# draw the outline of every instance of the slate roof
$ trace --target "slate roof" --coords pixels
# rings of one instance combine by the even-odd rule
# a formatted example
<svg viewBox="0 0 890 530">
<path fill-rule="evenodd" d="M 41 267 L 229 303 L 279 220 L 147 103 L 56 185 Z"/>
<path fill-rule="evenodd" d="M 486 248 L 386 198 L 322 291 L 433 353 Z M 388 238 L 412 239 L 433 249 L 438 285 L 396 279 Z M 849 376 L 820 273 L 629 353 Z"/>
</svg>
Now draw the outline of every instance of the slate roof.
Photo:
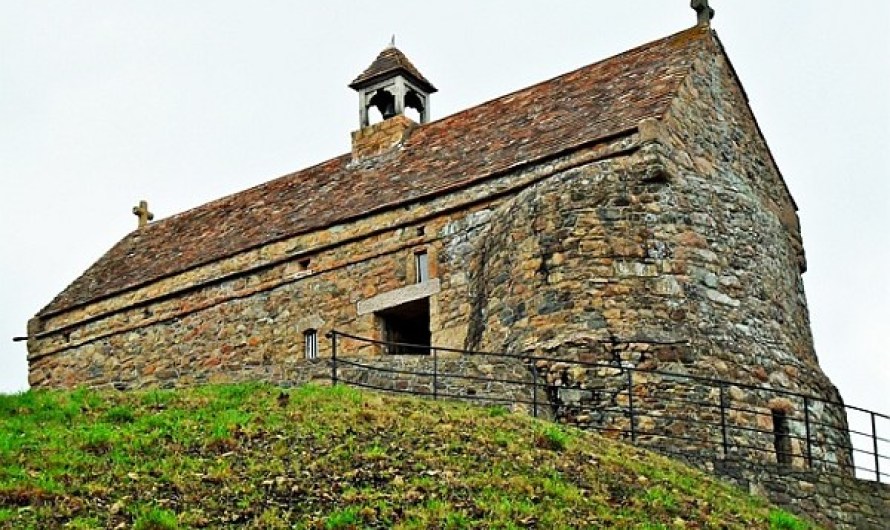
<svg viewBox="0 0 890 530">
<path fill-rule="evenodd" d="M 358 89 L 371 84 L 393 73 L 402 72 L 415 80 L 422 89 L 429 93 L 438 91 L 419 71 L 401 51 L 391 44 L 381 52 L 367 69 L 348 85 L 351 88 Z"/>
<path fill-rule="evenodd" d="M 153 223 L 129 233 L 37 315 L 44 316 L 91 302 L 266 244 L 409 202 L 466 186 L 519 164 L 570 150 L 593 141 L 632 131 L 642 119 L 664 115 L 699 48 L 711 45 L 710 30 L 695 27 L 416 128 L 396 155 L 381 157 L 376 164 L 350 164 L 350 153 Z"/>
</svg>

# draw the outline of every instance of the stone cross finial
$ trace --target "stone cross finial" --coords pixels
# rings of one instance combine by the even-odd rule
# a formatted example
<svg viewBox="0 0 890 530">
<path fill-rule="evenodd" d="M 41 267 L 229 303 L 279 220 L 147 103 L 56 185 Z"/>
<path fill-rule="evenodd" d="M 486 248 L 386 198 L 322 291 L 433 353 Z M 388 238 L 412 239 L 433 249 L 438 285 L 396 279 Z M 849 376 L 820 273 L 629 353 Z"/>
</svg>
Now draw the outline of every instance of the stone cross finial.
<svg viewBox="0 0 890 530">
<path fill-rule="evenodd" d="M 154 214 L 148 210 L 148 205 L 147 201 L 142 200 L 144 201 L 140 201 L 138 206 L 134 206 L 132 210 L 133 214 L 138 217 L 138 227 L 141 228 L 147 225 L 149 221 L 153 220 Z"/>
<path fill-rule="evenodd" d="M 697 12 L 698 18 L 697 24 L 700 26 L 705 26 L 709 25 L 715 14 L 714 9 L 709 6 L 709 0 L 691 0 L 691 7 Z"/>
</svg>

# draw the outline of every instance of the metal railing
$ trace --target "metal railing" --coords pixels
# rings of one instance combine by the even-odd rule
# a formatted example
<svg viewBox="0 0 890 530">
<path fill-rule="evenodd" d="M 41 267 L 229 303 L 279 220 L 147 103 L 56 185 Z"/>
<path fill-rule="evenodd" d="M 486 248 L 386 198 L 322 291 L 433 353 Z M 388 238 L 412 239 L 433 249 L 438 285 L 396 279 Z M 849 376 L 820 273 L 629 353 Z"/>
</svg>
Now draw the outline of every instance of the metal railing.
<svg viewBox="0 0 890 530">
<path fill-rule="evenodd" d="M 326 334 L 331 342 L 331 382 L 385 391 L 500 405 L 525 407 L 532 415 L 566 422 L 685 457 L 717 455 L 725 459 L 753 460 L 796 469 L 810 469 L 890 483 L 890 438 L 879 436 L 878 431 L 890 434 L 890 416 L 814 396 L 785 390 L 674 372 L 639 369 L 626 364 L 587 362 L 563 358 L 476 351 L 373 340 L 337 331 Z M 384 355 L 356 355 L 361 348 L 381 348 Z M 342 349 L 345 341 L 357 348 L 344 357 Z M 415 352 L 411 354 L 385 354 L 397 350 Z M 498 364 L 497 368 L 480 370 Z"/>
</svg>

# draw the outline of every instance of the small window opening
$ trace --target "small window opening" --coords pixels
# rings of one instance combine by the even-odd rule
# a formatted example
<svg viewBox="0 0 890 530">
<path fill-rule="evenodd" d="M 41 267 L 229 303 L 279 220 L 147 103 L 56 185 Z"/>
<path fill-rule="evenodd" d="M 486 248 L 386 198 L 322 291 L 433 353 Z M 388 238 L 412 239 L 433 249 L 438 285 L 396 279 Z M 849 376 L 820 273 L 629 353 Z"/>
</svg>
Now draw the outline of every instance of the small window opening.
<svg viewBox="0 0 890 530">
<path fill-rule="evenodd" d="M 317 330 L 313 329 L 309 329 L 304 332 L 304 354 L 306 359 L 315 359 L 318 357 L 318 353 Z"/>
<path fill-rule="evenodd" d="M 792 462 L 792 454 L 789 424 L 786 412 L 782 410 L 773 410 L 772 413 L 774 437 L 774 445 L 777 462 L 781 465 L 790 465 Z"/>
<path fill-rule="evenodd" d="M 422 283 L 429 280 L 429 266 L 428 253 L 424 250 L 419 252 L 415 253 L 415 277 L 416 283 Z"/>
<path fill-rule="evenodd" d="M 309 269 L 311 263 L 311 259 L 309 258 L 305 258 L 303 259 L 302 259 L 298 262 L 300 269 L 304 271 Z"/>
<path fill-rule="evenodd" d="M 382 327 L 383 339 L 387 343 L 386 352 L 390 354 L 414 354 L 429 355 L 431 336 L 429 314 L 429 298 L 418 299 L 377 313 Z"/>
<path fill-rule="evenodd" d="M 422 226 L 418 226 L 416 230 L 416 235 L 419 236 L 424 236 L 425 234 L 425 226 L 421 225 Z"/>
</svg>

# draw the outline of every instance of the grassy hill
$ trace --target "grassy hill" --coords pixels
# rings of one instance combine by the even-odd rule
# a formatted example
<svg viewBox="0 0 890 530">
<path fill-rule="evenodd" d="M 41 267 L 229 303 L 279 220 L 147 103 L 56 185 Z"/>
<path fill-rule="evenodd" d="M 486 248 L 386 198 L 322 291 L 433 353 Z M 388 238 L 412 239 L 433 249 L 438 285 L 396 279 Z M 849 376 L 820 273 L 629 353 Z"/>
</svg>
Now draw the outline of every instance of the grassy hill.
<svg viewBox="0 0 890 530">
<path fill-rule="evenodd" d="M 148 392 L 34 391 L 16 396 L 0 396 L 0 528 L 126 528 L 149 529 L 194 528 L 532 528 L 809 528 L 802 521 L 671 460 L 599 436 L 507 413 L 504 409 L 411 399 L 361 392 L 346 388 L 306 387 L 288 390 L 262 385 L 237 385 Z"/>
</svg>

